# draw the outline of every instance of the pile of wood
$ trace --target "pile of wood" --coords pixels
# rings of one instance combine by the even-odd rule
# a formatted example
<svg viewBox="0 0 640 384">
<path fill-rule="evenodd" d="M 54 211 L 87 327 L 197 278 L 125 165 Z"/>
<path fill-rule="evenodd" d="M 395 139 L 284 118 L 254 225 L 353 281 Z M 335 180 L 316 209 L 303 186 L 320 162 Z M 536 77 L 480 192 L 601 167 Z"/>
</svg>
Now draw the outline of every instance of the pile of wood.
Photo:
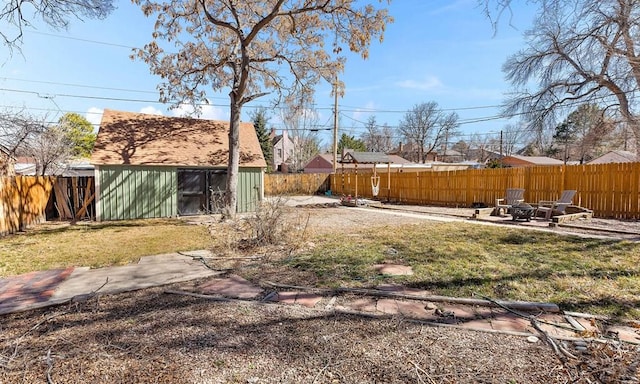
<svg viewBox="0 0 640 384">
<path fill-rule="evenodd" d="M 54 185 L 54 192 L 55 200 L 54 205 L 60 219 L 63 220 L 70 220 L 73 222 L 86 218 L 93 219 L 91 210 L 92 204 L 95 198 L 95 193 L 94 178 L 90 177 L 58 177 Z"/>
</svg>

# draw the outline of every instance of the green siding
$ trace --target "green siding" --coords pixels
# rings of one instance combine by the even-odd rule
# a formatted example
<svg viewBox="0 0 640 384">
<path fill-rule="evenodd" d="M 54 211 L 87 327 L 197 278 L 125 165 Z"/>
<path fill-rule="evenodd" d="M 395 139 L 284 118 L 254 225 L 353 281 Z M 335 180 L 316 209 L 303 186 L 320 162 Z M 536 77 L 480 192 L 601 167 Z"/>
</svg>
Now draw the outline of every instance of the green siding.
<svg viewBox="0 0 640 384">
<path fill-rule="evenodd" d="M 237 212 L 250 212 L 255 211 L 256 207 L 262 196 L 261 190 L 262 176 L 262 168 L 242 168 L 239 170 L 238 181 L 238 193 Z"/>
<path fill-rule="evenodd" d="M 122 220 L 144 218 L 168 217 L 177 215 L 177 175 L 175 167 L 114 166 L 100 166 L 98 170 L 99 184 L 99 216 L 101 220 Z"/>
<path fill-rule="evenodd" d="M 153 218 L 177 216 L 177 167 L 127 166 L 100 166 L 98 170 L 99 186 L 99 202 L 97 207 L 100 220 L 123 220 L 145 218 Z M 241 168 L 238 177 L 238 212 L 250 212 L 254 211 L 262 196 L 262 168 Z"/>
</svg>

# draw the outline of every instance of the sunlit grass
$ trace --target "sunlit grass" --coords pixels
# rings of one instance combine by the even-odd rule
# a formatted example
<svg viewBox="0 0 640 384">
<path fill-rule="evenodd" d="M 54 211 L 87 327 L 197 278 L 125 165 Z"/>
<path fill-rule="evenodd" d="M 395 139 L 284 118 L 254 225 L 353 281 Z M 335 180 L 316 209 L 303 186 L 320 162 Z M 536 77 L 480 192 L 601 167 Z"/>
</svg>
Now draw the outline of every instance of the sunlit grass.
<svg viewBox="0 0 640 384">
<path fill-rule="evenodd" d="M 316 273 L 321 284 L 328 286 L 374 286 L 382 281 L 405 284 L 430 291 L 434 294 L 465 297 L 480 295 L 503 299 L 551 302 L 556 303 L 563 309 L 617 315 L 631 318 L 640 316 L 640 266 L 640 245 L 631 242 L 581 238 L 534 231 L 459 223 L 452 224 L 425 223 L 418 225 L 408 225 L 372 229 L 358 234 L 338 234 L 315 239 L 317 246 L 311 251 L 287 260 L 288 266 Z M 370 266 L 380 262 L 396 263 L 413 266 L 414 275 L 393 277 L 380 275 Z"/>
<path fill-rule="evenodd" d="M 640 319 L 640 244 L 623 241 L 588 239 L 520 229 L 459 223 L 441 223 L 425 222 L 418 225 L 388 226 L 353 232 L 348 230 L 312 238 L 313 247 L 309 250 L 262 262 L 250 271 L 252 279 L 260 279 L 268 264 L 281 274 L 313 276 L 313 284 L 328 287 L 373 287 L 383 283 L 394 283 L 427 290 L 432 294 L 462 297 L 480 295 L 500 299 L 550 302 L 558 304 L 562 309 Z M 99 267 L 137 262 L 142 256 L 198 249 L 211 249 L 213 241 L 206 227 L 186 224 L 179 220 L 146 220 L 102 224 L 54 225 L 41 230 L 0 238 L 0 277 L 40 270 L 73 266 Z M 382 276 L 372 266 L 380 263 L 394 263 L 412 266 L 414 273 L 410 276 Z M 217 233 L 219 239 L 226 239 L 223 233 Z"/>
<path fill-rule="evenodd" d="M 73 266 L 97 267 L 126 264 L 136 262 L 143 256 L 206 248 L 210 247 L 211 240 L 205 226 L 188 225 L 179 220 L 139 220 L 107 223 L 77 224 L 78 225 L 50 224 L 28 232 L 0 238 L 0 276 L 14 275 L 34 271 Z"/>
</svg>

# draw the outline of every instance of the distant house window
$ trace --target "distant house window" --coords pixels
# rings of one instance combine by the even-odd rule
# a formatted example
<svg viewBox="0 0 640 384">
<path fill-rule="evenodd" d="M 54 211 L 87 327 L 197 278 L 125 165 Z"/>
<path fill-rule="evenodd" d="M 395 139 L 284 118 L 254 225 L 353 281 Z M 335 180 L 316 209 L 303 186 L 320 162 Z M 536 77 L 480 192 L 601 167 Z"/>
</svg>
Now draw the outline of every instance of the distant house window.
<svg viewBox="0 0 640 384">
<path fill-rule="evenodd" d="M 282 149 L 278 149 L 277 156 L 278 154 L 278 158 L 282 158 Z"/>
</svg>

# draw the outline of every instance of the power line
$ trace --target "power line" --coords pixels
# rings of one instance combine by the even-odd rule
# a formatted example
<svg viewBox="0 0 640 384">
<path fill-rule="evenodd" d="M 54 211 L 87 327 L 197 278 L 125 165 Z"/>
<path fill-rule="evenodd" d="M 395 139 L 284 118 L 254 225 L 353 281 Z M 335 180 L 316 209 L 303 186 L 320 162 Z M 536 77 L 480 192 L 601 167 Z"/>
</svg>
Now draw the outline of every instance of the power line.
<svg viewBox="0 0 640 384">
<path fill-rule="evenodd" d="M 118 88 L 99 86 L 79 84 L 75 83 L 67 83 L 57 82 L 38 80 L 33 80 L 14 78 L 5 77 L 1 77 L 0 79 L 14 81 L 39 84 L 58 85 L 73 87 L 92 89 L 105 90 L 125 92 L 135 93 L 154 94 L 158 94 L 158 91 L 140 90 L 122 88 Z M 215 97 L 210 96 L 206 96 L 207 99 L 215 99 L 226 100 L 229 98 L 217 96 Z"/>
<path fill-rule="evenodd" d="M 78 41 L 95 44 L 131 49 L 140 49 L 137 47 L 121 44 L 81 38 L 37 31 L 33 30 L 25 30 L 26 33 L 31 33 L 46 36 Z M 346 112 L 358 112 L 381 113 L 405 113 L 410 110 L 379 110 L 368 108 L 344 106 L 348 109 L 342 109 Z M 504 108 L 504 105 L 492 105 L 490 106 L 476 106 L 453 108 L 449 108 L 439 109 L 442 111 L 454 111 L 471 110 L 497 108 Z M 569 107 L 576 105 L 582 104 L 581 100 L 576 100 L 565 105 Z M 594 98 L 597 99 L 603 99 L 616 95 L 605 95 Z M 263 108 L 263 106 L 245 106 L 251 108 Z M 150 102 L 159 103 L 156 101 L 134 101 L 135 102 Z M 128 90 L 132 92 L 152 92 L 150 91 L 140 91 Z M 315 108 L 321 110 L 326 109 L 331 109 L 330 107 L 322 108 Z M 632 90 L 626 93 L 632 93 L 638 90 Z M 514 116 L 526 114 L 524 113 L 520 113 L 518 114 L 514 114 Z M 213 104 L 196 104 L 201 106 Z M 475 122 L 481 122 L 486 120 L 472 121 Z M 113 99 L 106 99 L 109 100 L 120 100 L 115 98 Z M 123 99 L 120 101 L 128 101 L 130 100 Z M 486 119 L 493 119 L 493 117 L 489 117 Z M 63 97 L 68 95 L 59 95 Z M 221 105 L 212 105 L 216 107 Z M 92 86 L 84 86 L 88 88 Z M 354 108 L 353 110 L 347 108 Z M 101 87 L 95 87 L 99 89 Z M 105 87 L 104 89 L 110 89 Z M 631 97 L 633 100 L 635 97 Z"/>
<path fill-rule="evenodd" d="M 78 41 L 102 45 L 117 47 L 130 49 L 138 49 L 138 47 L 129 46 L 121 44 L 105 42 L 101 41 L 94 40 L 61 35 L 43 32 L 32 30 L 25 30 L 25 32 L 30 33 L 51 37 L 55 37 L 58 38 Z"/>
</svg>

